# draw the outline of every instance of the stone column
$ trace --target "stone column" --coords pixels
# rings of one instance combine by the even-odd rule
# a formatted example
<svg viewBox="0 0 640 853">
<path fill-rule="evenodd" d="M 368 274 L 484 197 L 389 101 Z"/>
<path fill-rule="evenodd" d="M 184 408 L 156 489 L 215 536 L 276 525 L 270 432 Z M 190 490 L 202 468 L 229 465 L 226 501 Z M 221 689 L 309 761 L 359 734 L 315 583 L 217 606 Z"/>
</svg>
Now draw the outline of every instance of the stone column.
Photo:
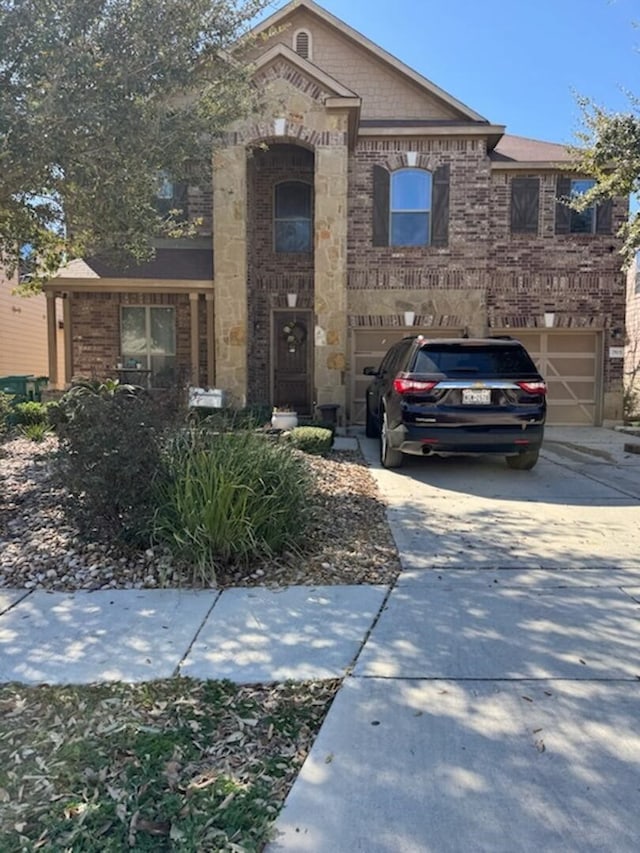
<svg viewBox="0 0 640 853">
<path fill-rule="evenodd" d="M 246 230 L 247 212 L 246 155 L 244 144 L 226 147 L 215 152 L 213 162 L 214 279 L 215 301 L 215 386 L 231 394 L 235 404 L 242 406 L 246 405 L 247 383 L 247 238 Z"/>
<path fill-rule="evenodd" d="M 316 147 L 315 156 L 315 311 L 316 315 L 315 346 L 315 383 L 317 404 L 336 403 L 341 406 L 340 415 L 344 418 L 346 398 L 347 334 L 347 200 L 348 152 L 346 144 Z"/>
</svg>

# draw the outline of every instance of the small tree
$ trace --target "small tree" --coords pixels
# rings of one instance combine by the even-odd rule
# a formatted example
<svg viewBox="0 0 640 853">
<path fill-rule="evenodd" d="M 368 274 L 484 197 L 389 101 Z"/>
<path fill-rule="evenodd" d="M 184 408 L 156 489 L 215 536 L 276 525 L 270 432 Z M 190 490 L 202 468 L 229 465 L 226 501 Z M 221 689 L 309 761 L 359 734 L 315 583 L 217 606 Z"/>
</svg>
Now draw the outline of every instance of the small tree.
<svg viewBox="0 0 640 853">
<path fill-rule="evenodd" d="M 627 113 L 612 113 L 598 106 L 588 98 L 578 98 L 582 112 L 583 130 L 576 134 L 581 146 L 571 149 L 576 159 L 575 170 L 592 177 L 595 181 L 594 186 L 582 195 L 571 200 L 571 206 L 578 210 L 584 210 L 592 205 L 617 196 L 628 196 L 632 194 L 640 199 L 640 100 L 631 96 L 631 110 Z M 620 234 L 624 241 L 622 252 L 628 264 L 640 248 L 640 215 L 635 211 L 622 228 Z"/>
<path fill-rule="evenodd" d="M 68 257 L 104 252 L 139 261 L 150 256 L 150 242 L 163 222 L 152 204 L 160 174 L 168 174 L 175 181 L 210 182 L 211 149 L 225 127 L 252 107 L 247 68 L 236 48 L 232 60 L 229 50 L 268 0 L 0 0 L 0 263 L 12 274 L 21 263 L 21 247 L 30 246 L 28 278 L 34 289 Z"/>
</svg>

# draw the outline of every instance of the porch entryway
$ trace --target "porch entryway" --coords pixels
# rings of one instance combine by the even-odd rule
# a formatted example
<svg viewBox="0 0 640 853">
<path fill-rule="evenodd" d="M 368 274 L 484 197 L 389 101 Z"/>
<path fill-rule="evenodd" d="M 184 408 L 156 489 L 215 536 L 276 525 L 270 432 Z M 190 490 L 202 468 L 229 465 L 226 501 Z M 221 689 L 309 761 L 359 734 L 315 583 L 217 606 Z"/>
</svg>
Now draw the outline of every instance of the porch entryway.
<svg viewBox="0 0 640 853">
<path fill-rule="evenodd" d="M 306 309 L 281 308 L 272 311 L 271 355 L 271 399 L 274 406 L 287 407 L 303 415 L 313 414 L 313 311 Z"/>
</svg>

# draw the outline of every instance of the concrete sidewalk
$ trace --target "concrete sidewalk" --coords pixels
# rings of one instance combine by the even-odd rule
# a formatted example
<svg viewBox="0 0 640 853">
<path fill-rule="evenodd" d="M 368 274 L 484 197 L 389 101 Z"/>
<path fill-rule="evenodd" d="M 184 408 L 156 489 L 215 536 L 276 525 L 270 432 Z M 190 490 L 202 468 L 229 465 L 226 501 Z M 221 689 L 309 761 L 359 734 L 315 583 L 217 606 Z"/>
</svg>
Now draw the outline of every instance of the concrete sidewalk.
<svg viewBox="0 0 640 853">
<path fill-rule="evenodd" d="M 300 586 L 283 589 L 239 588 L 222 591 L 154 590 L 110 590 L 64 594 L 42 591 L 0 590 L 0 681 L 59 684 L 122 680 L 132 682 L 183 675 L 206 679 L 228 679 L 239 683 L 342 678 L 354 661 L 388 591 L 383 586 Z"/>
<path fill-rule="evenodd" d="M 640 558 L 636 540 L 640 523 L 640 468 L 637 457 L 623 453 L 626 438 L 610 430 L 550 428 L 540 462 L 532 472 L 510 471 L 502 459 L 408 460 L 398 472 L 379 468 L 377 442 L 361 439 L 384 498 L 404 568 L 328 716 L 276 823 L 276 837 L 268 853 L 476 853 L 603 853 L 636 853 L 640 836 L 638 785 L 640 772 Z"/>
</svg>

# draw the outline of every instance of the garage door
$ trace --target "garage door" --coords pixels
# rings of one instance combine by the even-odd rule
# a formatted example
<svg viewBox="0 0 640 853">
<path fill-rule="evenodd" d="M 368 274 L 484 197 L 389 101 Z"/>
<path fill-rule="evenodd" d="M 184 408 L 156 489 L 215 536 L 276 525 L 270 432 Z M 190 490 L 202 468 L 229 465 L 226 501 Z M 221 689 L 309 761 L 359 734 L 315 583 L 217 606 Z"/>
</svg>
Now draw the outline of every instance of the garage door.
<svg viewBox="0 0 640 853">
<path fill-rule="evenodd" d="M 365 424 L 365 395 L 367 386 L 371 381 L 370 377 L 363 375 L 363 369 L 367 366 L 378 366 L 390 346 L 412 332 L 408 329 L 395 327 L 387 329 L 378 328 L 374 329 L 369 328 L 351 329 L 351 354 L 350 363 L 351 367 L 350 386 L 350 420 L 351 424 Z M 453 337 L 459 337 L 462 333 L 461 329 L 416 329 L 415 334 L 420 333 L 432 338 Z"/>
<path fill-rule="evenodd" d="M 548 423 L 556 425 L 598 425 L 601 421 L 601 366 L 602 362 L 601 336 L 598 332 L 558 330 L 521 331 L 505 330 L 519 339 L 528 350 L 548 385 Z"/>
</svg>

